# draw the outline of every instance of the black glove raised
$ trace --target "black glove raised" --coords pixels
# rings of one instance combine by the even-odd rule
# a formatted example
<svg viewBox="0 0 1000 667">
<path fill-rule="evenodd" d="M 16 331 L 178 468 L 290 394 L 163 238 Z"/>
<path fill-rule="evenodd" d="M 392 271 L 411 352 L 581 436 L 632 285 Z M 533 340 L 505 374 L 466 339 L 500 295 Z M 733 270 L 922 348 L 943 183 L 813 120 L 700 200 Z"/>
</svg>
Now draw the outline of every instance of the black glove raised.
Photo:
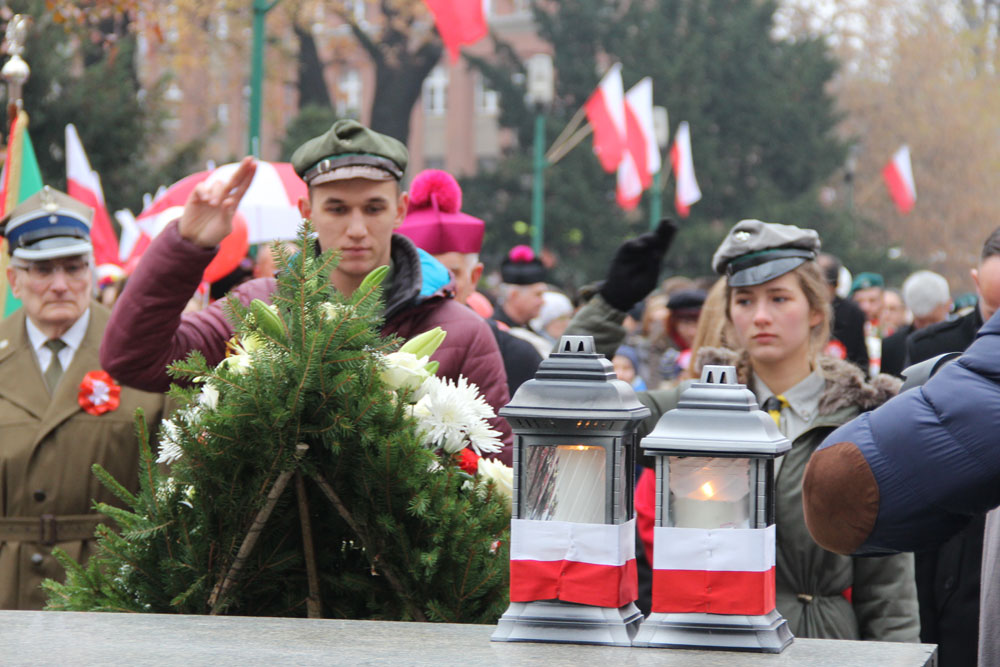
<svg viewBox="0 0 1000 667">
<path fill-rule="evenodd" d="M 607 303 L 616 309 L 626 312 L 643 299 L 657 286 L 662 260 L 669 248 L 677 231 L 677 226 L 670 218 L 664 218 L 660 222 L 656 230 L 625 241 L 617 250 L 610 264 L 606 279 L 600 293 Z"/>
</svg>

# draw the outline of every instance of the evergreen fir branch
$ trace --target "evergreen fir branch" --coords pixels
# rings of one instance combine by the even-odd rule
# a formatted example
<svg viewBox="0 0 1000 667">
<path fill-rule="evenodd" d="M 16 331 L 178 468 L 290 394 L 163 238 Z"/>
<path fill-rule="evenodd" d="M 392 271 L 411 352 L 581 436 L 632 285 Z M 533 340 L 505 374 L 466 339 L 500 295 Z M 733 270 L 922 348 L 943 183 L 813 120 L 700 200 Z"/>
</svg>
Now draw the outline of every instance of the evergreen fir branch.
<svg viewBox="0 0 1000 667">
<path fill-rule="evenodd" d="M 101 483 L 114 495 L 128 505 L 134 507 L 138 501 L 137 496 L 131 493 L 120 483 L 105 469 L 99 464 L 96 463 L 91 465 L 91 470 Z"/>
</svg>

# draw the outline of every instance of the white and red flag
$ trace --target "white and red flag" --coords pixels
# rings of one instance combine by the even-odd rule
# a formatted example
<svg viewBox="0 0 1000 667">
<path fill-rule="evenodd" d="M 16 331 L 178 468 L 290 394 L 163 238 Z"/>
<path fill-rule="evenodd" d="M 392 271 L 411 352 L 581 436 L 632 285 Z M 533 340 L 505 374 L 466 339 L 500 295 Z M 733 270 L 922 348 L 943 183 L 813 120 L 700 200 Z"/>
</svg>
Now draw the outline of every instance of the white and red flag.
<svg viewBox="0 0 1000 667">
<path fill-rule="evenodd" d="M 65 129 L 67 177 L 67 194 L 95 210 L 91 231 L 91 240 L 94 251 L 94 260 L 97 265 L 108 264 L 122 265 L 119 256 L 118 241 L 113 229 L 104 199 L 104 195 L 99 176 L 91 167 L 74 124 L 68 124 Z"/>
<path fill-rule="evenodd" d="M 433 15 L 438 32 L 450 56 L 452 63 L 458 60 L 460 47 L 464 45 L 471 45 L 477 42 L 488 34 L 488 28 L 483 8 L 483 4 L 477 0 L 425 0 L 426 5 Z"/>
<path fill-rule="evenodd" d="M 671 161 L 676 180 L 675 195 L 675 205 L 679 216 L 684 217 L 689 216 L 691 206 L 703 197 L 695 176 L 691 146 L 689 123 L 683 120 L 678 127 L 670 153 Z"/>
<path fill-rule="evenodd" d="M 775 525 L 763 529 L 724 528 L 714 529 L 654 527 L 652 611 L 664 613 L 707 613 L 749 615 L 765 615 L 775 608 L 775 538 Z"/>
<path fill-rule="evenodd" d="M 896 151 L 891 160 L 885 166 L 882 171 L 883 178 L 890 195 L 900 213 L 905 214 L 911 211 L 916 201 L 916 192 L 911 163 L 909 147 L 905 144 Z"/>
<path fill-rule="evenodd" d="M 629 90 L 625 95 L 626 146 L 617 173 L 616 198 L 620 206 L 626 210 L 633 210 L 638 204 L 643 190 L 647 189 L 652 185 L 653 175 L 661 169 L 661 159 L 654 128 L 652 78 L 645 77 Z"/>
<path fill-rule="evenodd" d="M 585 113 L 593 131 L 593 149 L 605 171 L 612 173 L 617 170 L 625 152 L 626 138 L 626 127 L 624 91 L 620 63 L 615 63 L 601 80 L 597 88 L 584 104 Z"/>
<path fill-rule="evenodd" d="M 635 554 L 635 519 L 619 525 L 513 519 L 511 523 L 511 544 L 510 599 L 514 602 L 558 599 L 563 601 L 602 607 L 617 608 L 637 600 L 637 576 Z"/>
</svg>

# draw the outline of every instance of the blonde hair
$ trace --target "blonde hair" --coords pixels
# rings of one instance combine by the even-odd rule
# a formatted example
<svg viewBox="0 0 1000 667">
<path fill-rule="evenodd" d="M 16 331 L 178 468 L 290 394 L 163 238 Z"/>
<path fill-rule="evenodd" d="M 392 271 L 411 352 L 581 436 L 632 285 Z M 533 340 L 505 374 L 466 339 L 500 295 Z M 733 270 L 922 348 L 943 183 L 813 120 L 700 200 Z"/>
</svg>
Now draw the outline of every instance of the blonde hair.
<svg viewBox="0 0 1000 667">
<path fill-rule="evenodd" d="M 728 316 L 728 293 L 725 277 L 718 279 L 707 293 L 698 322 L 697 330 L 691 345 L 691 361 L 682 375 L 682 379 L 695 379 L 700 377 L 700 368 L 697 362 L 699 349 L 703 347 L 732 347 L 733 335 L 731 323 Z"/>
<path fill-rule="evenodd" d="M 795 275 L 809 305 L 811 312 L 815 312 L 821 315 L 820 321 L 810 329 L 809 353 L 812 360 L 820 355 L 828 343 L 830 335 L 832 318 L 832 309 L 828 286 L 822 271 L 816 261 L 808 260 L 790 272 Z M 725 291 L 725 312 L 726 320 L 731 324 L 730 304 L 734 288 L 727 284 Z"/>
</svg>

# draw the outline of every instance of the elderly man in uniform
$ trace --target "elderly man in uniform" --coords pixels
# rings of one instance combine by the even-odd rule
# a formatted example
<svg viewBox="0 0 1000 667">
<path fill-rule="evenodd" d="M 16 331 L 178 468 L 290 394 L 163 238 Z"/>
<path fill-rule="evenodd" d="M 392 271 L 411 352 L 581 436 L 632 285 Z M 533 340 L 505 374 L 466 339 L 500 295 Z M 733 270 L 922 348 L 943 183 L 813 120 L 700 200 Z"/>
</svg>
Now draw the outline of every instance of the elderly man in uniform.
<svg viewBox="0 0 1000 667">
<path fill-rule="evenodd" d="M 133 419 L 134 410 L 141 407 L 150 422 L 159 421 L 164 407 L 164 397 L 119 387 L 101 368 L 97 352 L 110 312 L 92 300 L 93 275 L 90 227 L 93 210 L 62 193 L 47 187 L 15 208 L 3 222 L 11 256 L 7 277 L 13 293 L 24 306 L 0 324 L 0 609 L 42 609 L 46 598 L 39 586 L 45 578 L 60 578 L 65 574 L 50 552 L 57 546 L 82 563 L 90 554 L 96 525 L 107 518 L 93 512 L 93 501 L 120 504 L 91 472 L 91 464 L 99 463 L 127 488 L 138 489 L 138 448 Z"/>
<path fill-rule="evenodd" d="M 439 375 L 454 379 L 461 375 L 478 385 L 486 401 L 497 410 L 509 401 L 503 362 L 491 331 L 480 317 L 454 300 L 452 281 L 445 267 L 395 231 L 405 219 L 409 195 L 399 187 L 409 156 L 403 143 L 373 131 L 352 120 L 339 120 L 325 133 L 306 142 L 292 156 L 293 166 L 309 187 L 308 197 L 298 203 L 303 217 L 312 220 L 321 249 L 339 251 L 340 259 L 329 280 L 340 293 L 351 295 L 370 272 L 381 265 L 391 265 L 390 275 L 383 284 L 385 305 L 382 333 L 408 338 L 439 326 L 448 334 L 432 358 L 440 362 Z M 183 308 L 231 227 L 236 207 L 252 180 L 256 164 L 248 156 L 227 183 L 201 184 L 191 193 L 180 219 L 170 223 L 149 247 L 115 307 L 100 356 L 107 369 L 128 385 L 149 390 L 164 390 L 171 383 L 165 367 L 197 348 L 211 364 L 222 360 L 233 330 L 220 301 L 202 311 L 182 316 Z M 270 302 L 276 284 L 273 278 L 261 278 L 241 284 L 231 292 L 245 304 L 256 298 Z M 491 422 L 509 446 L 512 436 L 509 425 L 499 416 Z M 510 462 L 508 446 L 501 457 Z"/>
</svg>

